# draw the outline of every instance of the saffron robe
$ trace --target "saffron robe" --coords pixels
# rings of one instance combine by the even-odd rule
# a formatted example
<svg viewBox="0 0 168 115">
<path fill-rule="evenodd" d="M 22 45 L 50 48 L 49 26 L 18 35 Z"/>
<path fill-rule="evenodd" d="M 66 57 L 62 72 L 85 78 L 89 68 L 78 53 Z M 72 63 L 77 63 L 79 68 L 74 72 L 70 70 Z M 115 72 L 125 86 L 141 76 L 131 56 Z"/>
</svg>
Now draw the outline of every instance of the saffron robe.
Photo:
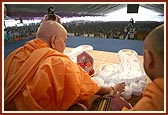
<svg viewBox="0 0 168 115">
<path fill-rule="evenodd" d="M 82 101 L 89 100 L 91 96 L 92 96 L 100 90 L 100 86 L 91 80 L 90 76 L 79 66 L 72 61 L 69 57 L 64 54 L 50 48 L 48 46 L 45 42 L 37 38 L 26 43 L 23 47 L 19 48 L 14 51 L 5 59 L 4 72 L 4 106 L 5 110 L 19 110 L 28 111 L 51 110 L 49 111 L 56 110 L 61 111 L 66 110 L 75 103 Z M 40 51 L 37 53 L 33 53 L 38 50 Z M 35 63 L 34 60 L 38 60 Z M 29 60 L 29 62 L 25 61 Z"/>
<path fill-rule="evenodd" d="M 143 97 L 137 102 L 135 106 L 131 109 L 130 110 L 135 111 L 163 111 L 164 109 L 164 79 L 163 77 L 161 78 L 157 78 L 152 82 L 148 84 L 143 94 Z M 130 109 L 128 109 L 124 107 L 123 110 L 123 111 L 128 110 Z"/>
</svg>

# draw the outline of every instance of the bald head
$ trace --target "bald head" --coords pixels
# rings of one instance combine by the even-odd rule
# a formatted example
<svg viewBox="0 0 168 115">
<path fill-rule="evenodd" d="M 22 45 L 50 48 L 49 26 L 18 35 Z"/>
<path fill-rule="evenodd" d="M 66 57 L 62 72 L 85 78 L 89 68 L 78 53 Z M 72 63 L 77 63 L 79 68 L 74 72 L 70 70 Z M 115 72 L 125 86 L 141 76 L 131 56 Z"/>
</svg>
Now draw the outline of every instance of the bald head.
<svg viewBox="0 0 168 115">
<path fill-rule="evenodd" d="M 145 48 L 154 53 L 158 56 L 163 59 L 164 57 L 164 26 L 163 24 L 157 27 L 149 33 L 144 42 Z"/>
<path fill-rule="evenodd" d="M 43 40 L 48 43 L 49 43 L 52 36 L 54 35 L 58 37 L 62 36 L 62 35 L 66 34 L 66 31 L 64 27 L 60 24 L 55 21 L 47 20 L 49 21 L 43 21 L 45 22 L 41 23 L 40 27 L 39 27 L 37 32 L 36 37 Z"/>
<path fill-rule="evenodd" d="M 161 25 L 157 27 L 149 33 L 144 42 L 144 68 L 147 74 L 151 79 L 152 80 L 157 79 L 155 78 L 163 77 L 164 75 L 164 25 Z"/>
</svg>

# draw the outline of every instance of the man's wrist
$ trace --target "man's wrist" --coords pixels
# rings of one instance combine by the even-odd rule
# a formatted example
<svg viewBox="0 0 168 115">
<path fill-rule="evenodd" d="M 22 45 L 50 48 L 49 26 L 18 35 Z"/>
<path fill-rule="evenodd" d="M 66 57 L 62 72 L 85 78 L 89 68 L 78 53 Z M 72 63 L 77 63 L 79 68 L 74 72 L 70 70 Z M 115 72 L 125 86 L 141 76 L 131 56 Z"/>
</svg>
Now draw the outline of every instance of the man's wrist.
<svg viewBox="0 0 168 115">
<path fill-rule="evenodd" d="M 117 91 L 117 89 L 116 88 L 111 86 L 111 89 L 115 91 Z"/>
<path fill-rule="evenodd" d="M 118 91 L 113 87 L 111 86 L 110 96 L 111 95 L 116 95 Z"/>
</svg>

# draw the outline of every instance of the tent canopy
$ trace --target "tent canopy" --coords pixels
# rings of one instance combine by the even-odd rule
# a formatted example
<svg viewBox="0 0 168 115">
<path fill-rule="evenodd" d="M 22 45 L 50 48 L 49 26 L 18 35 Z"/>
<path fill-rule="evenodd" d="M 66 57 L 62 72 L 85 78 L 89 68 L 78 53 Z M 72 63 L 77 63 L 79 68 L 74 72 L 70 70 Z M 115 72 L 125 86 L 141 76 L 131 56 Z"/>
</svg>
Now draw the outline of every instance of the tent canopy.
<svg viewBox="0 0 168 115">
<path fill-rule="evenodd" d="M 89 4 L 91 3 L 85 4 L 81 4 L 80 2 L 77 4 L 64 3 L 62 4 L 31 4 L 33 3 L 27 4 L 28 3 L 24 4 L 5 4 L 5 5 L 7 9 L 7 15 L 13 18 L 17 18 L 28 19 L 35 17 L 41 17 L 45 14 L 47 13 L 48 7 L 53 6 L 51 7 L 55 7 L 56 11 L 56 13 L 62 17 L 66 17 L 81 16 L 102 16 L 107 14 L 118 10 L 123 8 L 127 7 L 127 10 L 130 4 L 115 4 L 111 2 L 112 3 L 104 4 Z M 160 13 L 164 15 L 164 4 L 142 4 L 143 3 L 139 4 L 131 4 L 131 8 L 130 6 L 129 10 L 132 11 L 136 9 L 140 6 Z M 136 6 L 138 5 L 138 7 Z"/>
</svg>

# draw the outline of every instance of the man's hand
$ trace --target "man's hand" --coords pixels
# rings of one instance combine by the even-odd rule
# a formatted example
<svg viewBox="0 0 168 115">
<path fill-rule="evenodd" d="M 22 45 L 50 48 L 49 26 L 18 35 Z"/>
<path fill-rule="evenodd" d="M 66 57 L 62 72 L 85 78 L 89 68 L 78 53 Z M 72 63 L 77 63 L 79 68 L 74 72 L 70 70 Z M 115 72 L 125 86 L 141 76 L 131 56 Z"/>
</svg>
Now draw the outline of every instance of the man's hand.
<svg viewBox="0 0 168 115">
<path fill-rule="evenodd" d="M 125 90 L 125 86 L 126 86 L 125 82 L 120 82 L 122 83 L 119 83 L 114 86 L 114 90 L 118 91 L 120 93 L 124 91 Z"/>
</svg>

